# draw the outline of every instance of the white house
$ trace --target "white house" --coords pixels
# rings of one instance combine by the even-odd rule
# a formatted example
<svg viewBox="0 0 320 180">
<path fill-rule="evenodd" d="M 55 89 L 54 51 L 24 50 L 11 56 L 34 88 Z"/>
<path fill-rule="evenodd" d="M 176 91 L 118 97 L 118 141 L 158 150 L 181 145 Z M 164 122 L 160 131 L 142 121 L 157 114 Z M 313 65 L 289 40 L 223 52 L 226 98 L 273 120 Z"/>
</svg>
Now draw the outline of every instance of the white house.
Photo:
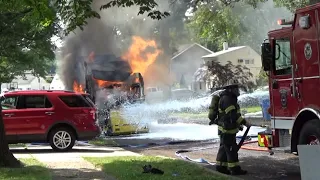
<svg viewBox="0 0 320 180">
<path fill-rule="evenodd" d="M 50 83 L 46 82 L 46 80 L 45 79 L 41 77 L 37 77 L 28 72 L 24 75 L 26 76 L 18 76 L 14 79 L 13 79 L 11 83 L 5 83 L 1 84 L 1 87 L 2 91 L 9 90 L 10 88 L 11 87 L 18 90 L 48 90 L 50 87 Z"/>
<path fill-rule="evenodd" d="M 184 79 L 186 84 L 190 89 L 192 84 L 193 78 L 192 80 L 194 74 L 203 62 L 202 57 L 203 56 L 214 53 L 212 51 L 196 43 L 192 43 L 194 44 L 183 45 L 178 48 L 178 52 L 174 54 L 175 55 L 171 58 L 170 71 L 171 75 L 175 78 L 174 83 L 180 83 L 181 79 L 185 78 Z"/>
<path fill-rule="evenodd" d="M 50 85 L 50 89 L 53 90 L 65 90 L 65 87 L 61 79 L 58 74 L 56 74 L 53 79 Z"/>
<path fill-rule="evenodd" d="M 230 47 L 229 48 L 227 43 L 223 43 L 223 50 L 218 52 L 213 53 L 202 57 L 203 61 L 204 64 L 208 65 L 210 65 L 212 61 L 216 61 L 220 62 L 221 66 L 227 64 L 229 60 L 234 66 L 241 65 L 247 67 L 252 75 L 253 75 L 252 79 L 253 83 L 258 78 L 262 65 L 261 60 L 261 56 L 249 46 L 244 46 Z M 202 67 L 198 69 L 193 78 L 194 80 L 193 85 L 193 89 L 196 91 L 208 91 L 211 86 L 211 81 L 216 80 L 216 78 L 211 76 L 208 76 L 206 73 L 207 67 L 204 65 Z"/>
</svg>

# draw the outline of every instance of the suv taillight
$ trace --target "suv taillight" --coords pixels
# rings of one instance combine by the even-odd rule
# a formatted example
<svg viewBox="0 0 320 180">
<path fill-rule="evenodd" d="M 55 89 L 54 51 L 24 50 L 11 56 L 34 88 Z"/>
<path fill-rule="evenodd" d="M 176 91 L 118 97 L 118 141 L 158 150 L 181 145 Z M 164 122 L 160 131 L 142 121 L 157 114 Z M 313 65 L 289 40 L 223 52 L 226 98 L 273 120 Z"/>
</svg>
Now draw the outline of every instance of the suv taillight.
<svg viewBox="0 0 320 180">
<path fill-rule="evenodd" d="M 83 109 L 83 112 L 86 114 L 90 115 L 92 118 L 94 122 L 96 119 L 96 111 L 94 110 Z"/>
<path fill-rule="evenodd" d="M 96 112 L 93 110 L 91 110 L 90 113 L 92 116 L 93 120 L 97 119 L 96 118 Z"/>
</svg>

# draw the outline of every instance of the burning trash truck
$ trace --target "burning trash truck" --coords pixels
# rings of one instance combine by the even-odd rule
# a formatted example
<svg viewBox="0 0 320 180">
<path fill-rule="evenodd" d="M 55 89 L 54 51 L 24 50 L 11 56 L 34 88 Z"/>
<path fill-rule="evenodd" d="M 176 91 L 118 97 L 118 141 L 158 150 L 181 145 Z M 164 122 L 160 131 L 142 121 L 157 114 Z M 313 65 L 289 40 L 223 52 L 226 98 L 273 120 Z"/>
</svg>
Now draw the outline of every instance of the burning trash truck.
<svg viewBox="0 0 320 180">
<path fill-rule="evenodd" d="M 97 117 L 100 126 L 103 130 L 105 135 L 120 135 L 142 133 L 150 132 L 147 124 L 142 123 L 142 119 L 137 111 L 126 113 L 132 109 L 136 108 L 138 104 L 145 102 L 145 83 L 147 80 L 144 76 L 149 78 L 148 73 L 149 67 L 154 64 L 158 57 L 162 52 L 158 47 L 155 40 L 145 39 L 139 36 L 131 36 L 131 43 L 127 49 L 121 49 L 119 52 L 113 49 L 112 40 L 109 36 L 105 36 L 105 31 L 94 31 L 98 28 L 92 26 L 102 22 L 98 21 L 91 26 L 88 26 L 89 30 L 79 32 L 77 35 L 67 38 L 61 52 L 61 60 L 58 64 L 59 76 L 64 85 L 65 89 L 77 92 L 87 93 L 89 98 L 94 102 L 98 110 Z"/>
<path fill-rule="evenodd" d="M 98 109 L 97 117 L 98 116 L 100 126 L 103 130 L 104 134 L 108 136 L 141 133 L 147 133 L 149 130 L 147 125 L 140 124 L 133 122 L 122 114 L 122 110 L 124 106 L 129 104 L 132 105 L 136 103 L 142 103 L 145 101 L 144 88 L 144 80 L 140 72 L 134 72 L 130 66 L 129 62 L 112 54 L 96 55 L 91 54 L 89 57 L 82 57 L 75 66 L 80 75 L 76 76 L 73 85 L 73 90 L 79 92 L 84 92 L 88 93 L 91 99 L 96 105 Z"/>
</svg>

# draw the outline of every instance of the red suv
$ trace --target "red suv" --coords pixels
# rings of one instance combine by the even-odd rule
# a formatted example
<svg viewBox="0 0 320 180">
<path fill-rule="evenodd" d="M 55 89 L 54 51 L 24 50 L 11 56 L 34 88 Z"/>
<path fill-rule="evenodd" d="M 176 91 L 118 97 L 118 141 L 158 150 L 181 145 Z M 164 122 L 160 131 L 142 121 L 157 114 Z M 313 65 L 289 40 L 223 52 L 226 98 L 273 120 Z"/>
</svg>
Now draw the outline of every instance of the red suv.
<svg viewBox="0 0 320 180">
<path fill-rule="evenodd" d="M 2 113 L 7 137 L 9 144 L 19 143 L 48 142 L 55 151 L 66 151 L 71 150 L 74 145 L 76 140 L 90 140 L 100 134 L 100 129 L 97 124 L 96 119 L 96 109 L 88 94 L 81 93 L 77 93 L 70 91 L 61 91 L 53 90 L 46 91 L 17 91 L 5 93 L 4 98 L 1 103 L 3 109 Z"/>
</svg>

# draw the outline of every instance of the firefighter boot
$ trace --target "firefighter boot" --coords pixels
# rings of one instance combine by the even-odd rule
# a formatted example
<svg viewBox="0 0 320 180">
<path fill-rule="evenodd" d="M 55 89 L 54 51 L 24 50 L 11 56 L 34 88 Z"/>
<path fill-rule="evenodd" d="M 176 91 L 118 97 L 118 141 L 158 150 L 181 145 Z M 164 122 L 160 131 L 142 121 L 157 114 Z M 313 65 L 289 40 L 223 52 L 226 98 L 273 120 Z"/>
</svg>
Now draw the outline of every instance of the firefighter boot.
<svg viewBox="0 0 320 180">
<path fill-rule="evenodd" d="M 230 172 L 226 166 L 216 166 L 216 171 L 217 171 L 224 174 L 230 174 Z"/>
<path fill-rule="evenodd" d="M 247 171 L 246 170 L 242 170 L 240 166 L 237 166 L 230 168 L 230 171 L 231 175 L 243 175 L 247 174 Z"/>
</svg>

